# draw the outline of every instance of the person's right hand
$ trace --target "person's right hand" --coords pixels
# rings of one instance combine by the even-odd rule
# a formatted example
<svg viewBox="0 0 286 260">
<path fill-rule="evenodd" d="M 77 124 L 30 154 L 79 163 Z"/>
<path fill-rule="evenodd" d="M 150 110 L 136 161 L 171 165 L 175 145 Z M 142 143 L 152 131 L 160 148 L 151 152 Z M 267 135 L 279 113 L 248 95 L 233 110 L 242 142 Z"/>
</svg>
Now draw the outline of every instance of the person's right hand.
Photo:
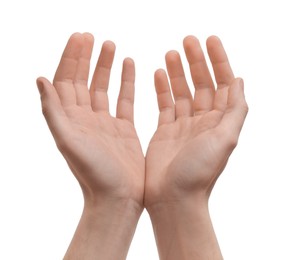
<svg viewBox="0 0 286 260">
<path fill-rule="evenodd" d="M 135 73 L 134 62 L 129 58 L 125 59 L 123 65 L 121 87 L 118 100 L 116 117 L 110 116 L 107 92 L 109 83 L 110 72 L 115 52 L 115 45 L 109 41 L 104 43 L 99 57 L 90 88 L 88 90 L 88 78 L 90 66 L 90 61 L 93 45 L 93 36 L 87 33 L 83 34 L 75 33 L 68 41 L 52 84 L 46 78 L 39 78 L 37 82 L 41 97 L 44 115 L 58 147 L 81 186 L 85 197 L 85 202 L 113 200 L 130 200 L 141 213 L 143 206 L 144 180 L 145 170 L 145 163 L 139 140 L 134 127 L 133 118 L 134 88 Z"/>
<path fill-rule="evenodd" d="M 107 91 L 109 83 L 110 72 L 115 52 L 115 45 L 111 42 L 104 42 L 94 73 L 90 88 L 88 90 L 88 79 L 93 42 L 93 36 L 87 33 L 83 34 L 76 33 L 69 39 L 52 84 L 46 78 L 39 78 L 37 82 L 41 97 L 43 113 L 58 147 L 81 186 L 84 196 L 84 210 L 78 226 L 64 259 L 125 259 L 139 218 L 143 209 L 143 202 L 145 171 L 145 162 L 138 137 L 135 130 L 133 120 L 134 87 L 135 73 L 134 61 L 129 58 L 124 60 L 122 74 L 121 86 L 117 106 L 117 117 L 110 116 L 109 109 Z"/>
</svg>

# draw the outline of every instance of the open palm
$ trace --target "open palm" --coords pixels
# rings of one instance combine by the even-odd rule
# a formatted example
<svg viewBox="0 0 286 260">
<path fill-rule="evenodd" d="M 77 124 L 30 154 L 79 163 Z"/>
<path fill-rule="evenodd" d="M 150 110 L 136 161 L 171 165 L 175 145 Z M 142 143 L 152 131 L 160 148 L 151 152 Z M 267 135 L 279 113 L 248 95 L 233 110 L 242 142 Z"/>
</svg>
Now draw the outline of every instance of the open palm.
<svg viewBox="0 0 286 260">
<path fill-rule="evenodd" d="M 86 196 L 94 197 L 98 195 L 118 199 L 130 198 L 142 205 L 143 198 L 145 166 L 144 158 L 138 138 L 133 123 L 133 112 L 135 71 L 133 60 L 128 58 L 124 60 L 123 66 L 121 87 L 118 100 L 116 118 L 109 115 L 107 90 L 109 83 L 110 72 L 116 48 L 112 42 L 104 42 L 93 77 L 90 89 L 88 89 L 88 79 L 93 42 L 93 37 L 89 34 L 76 34 L 71 36 L 67 44 L 55 76 L 53 85 L 43 78 L 38 78 L 38 84 L 42 99 L 43 112 L 52 133 L 59 148 L 79 182 Z"/>
<path fill-rule="evenodd" d="M 195 37 L 189 36 L 184 41 L 184 47 L 189 64 L 192 78 L 195 88 L 195 94 L 193 99 L 186 81 L 180 57 L 176 51 L 170 51 L 166 56 L 166 61 L 172 92 L 171 92 L 167 76 L 164 70 L 158 70 L 155 74 L 155 84 L 160 112 L 158 128 L 149 145 L 146 158 L 146 170 L 145 203 L 147 207 L 153 204 L 186 198 L 188 194 L 202 194 L 206 199 L 209 195 L 216 180 L 224 168 L 231 153 L 236 145 L 243 122 L 247 112 L 247 107 L 244 97 L 242 80 L 235 79 L 228 61 L 226 54 L 220 41 L 217 37 L 210 37 L 207 42 L 208 53 L 212 64 L 218 88 L 215 88 L 200 45 Z M 173 103 L 172 94 L 176 103 Z"/>
</svg>

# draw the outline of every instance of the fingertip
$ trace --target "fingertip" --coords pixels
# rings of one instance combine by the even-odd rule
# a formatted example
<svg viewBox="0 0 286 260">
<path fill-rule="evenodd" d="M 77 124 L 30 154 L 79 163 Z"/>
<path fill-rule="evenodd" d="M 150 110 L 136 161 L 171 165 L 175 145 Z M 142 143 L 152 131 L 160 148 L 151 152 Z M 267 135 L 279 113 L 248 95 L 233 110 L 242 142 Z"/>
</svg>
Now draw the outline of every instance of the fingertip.
<svg viewBox="0 0 286 260">
<path fill-rule="evenodd" d="M 183 45 L 185 49 L 186 48 L 194 44 L 195 42 L 195 44 L 199 43 L 198 37 L 197 39 L 196 37 L 192 35 L 189 35 L 185 37 L 183 41 Z"/>
<path fill-rule="evenodd" d="M 221 44 L 221 41 L 219 37 L 215 35 L 212 35 L 208 37 L 206 41 L 207 46 L 210 48 L 214 46 L 214 45 Z"/>
<path fill-rule="evenodd" d="M 78 58 L 79 55 L 81 51 L 81 49 L 83 45 L 84 39 L 82 34 L 78 32 L 76 32 L 71 35 L 67 43 L 62 56 L 68 58 Z"/>
<path fill-rule="evenodd" d="M 47 79 L 44 77 L 40 77 L 38 78 L 37 78 L 36 82 L 38 89 L 41 95 L 45 90 L 45 87 L 48 86 L 53 86 L 51 82 Z"/>
<path fill-rule="evenodd" d="M 166 72 L 165 69 L 161 68 L 159 68 L 154 72 L 157 73 L 165 73 Z"/>
<path fill-rule="evenodd" d="M 232 87 L 233 89 L 233 87 L 237 88 L 238 86 L 243 92 L 244 88 L 244 80 L 242 78 L 238 77 L 234 79 L 231 85 Z"/>
<path fill-rule="evenodd" d="M 38 77 L 36 81 L 36 82 L 38 89 L 39 92 L 42 96 L 42 94 L 44 91 L 44 86 L 47 81 L 47 79 L 43 77 Z"/>
<path fill-rule="evenodd" d="M 36 81 L 37 85 L 38 83 L 41 84 L 45 85 L 49 83 L 50 84 L 51 84 L 49 80 L 47 78 L 43 77 L 38 77 Z"/>
<path fill-rule="evenodd" d="M 71 35 L 69 40 L 72 41 L 81 41 L 83 38 L 83 34 L 78 32 L 76 32 Z"/>
<path fill-rule="evenodd" d="M 207 39 L 207 41 L 220 41 L 220 38 L 216 35 L 210 35 Z"/>
<path fill-rule="evenodd" d="M 82 34 L 83 36 L 83 41 L 85 45 L 84 51 L 85 50 L 87 50 L 87 54 L 88 58 L 91 54 L 93 48 L 94 40 L 94 36 L 90 33 L 86 32 Z"/>
<path fill-rule="evenodd" d="M 105 40 L 102 46 L 102 48 L 106 50 L 106 51 L 115 52 L 116 46 L 114 42 L 113 41 L 107 40 L 106 42 Z"/>
<path fill-rule="evenodd" d="M 42 85 L 43 79 L 43 77 L 39 77 L 36 79 L 36 83 L 38 87 L 41 83 Z"/>
<path fill-rule="evenodd" d="M 242 89 L 243 91 L 244 89 L 244 80 L 241 78 L 239 77 L 235 80 L 237 80 L 239 85 Z"/>
<path fill-rule="evenodd" d="M 75 32 L 71 34 L 71 37 L 81 37 L 82 33 L 79 32 Z"/>
<path fill-rule="evenodd" d="M 179 58 L 180 60 L 180 55 L 178 51 L 174 50 L 171 50 L 167 52 L 165 56 L 165 59 L 167 63 L 172 63 L 176 62 Z"/>
<path fill-rule="evenodd" d="M 124 81 L 128 81 L 133 83 L 134 85 L 135 79 L 135 65 L 134 60 L 128 57 L 123 60 L 122 71 L 122 80 Z"/>
<path fill-rule="evenodd" d="M 245 112 L 245 114 L 247 114 L 249 109 L 249 107 L 245 98 L 244 85 L 244 80 L 242 78 L 239 77 L 235 79 L 238 81 L 239 88 L 240 86 L 242 101 Z"/>
<path fill-rule="evenodd" d="M 164 69 L 162 68 L 160 68 L 155 71 L 155 76 L 159 76 L 166 75 L 166 73 Z"/>
<path fill-rule="evenodd" d="M 131 66 L 135 66 L 135 63 L 133 59 L 129 57 L 126 57 L 123 62 L 125 64 L 123 65 Z"/>
<path fill-rule="evenodd" d="M 170 89 L 169 85 L 168 80 L 167 74 L 165 70 L 160 68 L 155 71 L 154 76 L 155 89 L 157 94 L 161 94 L 160 93 Z"/>
<path fill-rule="evenodd" d="M 179 52 L 175 50 L 171 50 L 167 52 L 166 55 L 167 56 L 178 56 L 179 54 Z"/>
<path fill-rule="evenodd" d="M 242 78 L 235 78 L 231 85 L 229 89 L 229 93 L 228 104 L 230 106 L 237 106 L 242 108 L 246 113 L 247 115 L 248 107 L 248 106 L 245 99 L 244 88 L 244 82 Z"/>
<path fill-rule="evenodd" d="M 94 40 L 94 36 L 90 33 L 89 32 L 85 32 L 82 34 L 84 38 L 89 40 L 92 41 Z"/>
</svg>

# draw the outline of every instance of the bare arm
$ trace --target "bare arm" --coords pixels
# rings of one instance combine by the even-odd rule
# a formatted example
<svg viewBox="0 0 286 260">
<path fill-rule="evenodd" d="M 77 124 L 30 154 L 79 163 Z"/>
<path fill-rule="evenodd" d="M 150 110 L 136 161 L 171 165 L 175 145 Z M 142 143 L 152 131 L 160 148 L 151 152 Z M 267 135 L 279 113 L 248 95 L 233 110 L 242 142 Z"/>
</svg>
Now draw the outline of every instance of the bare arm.
<svg viewBox="0 0 286 260">
<path fill-rule="evenodd" d="M 121 87 L 118 99 L 116 118 L 109 114 L 107 93 L 111 68 L 115 51 L 115 45 L 111 42 L 104 42 L 90 86 L 88 89 L 88 78 L 93 42 L 93 36 L 87 33 L 83 34 L 75 33 L 68 41 L 52 84 L 46 78 L 38 78 L 37 83 L 41 96 L 43 112 L 56 143 L 81 187 L 84 197 L 84 209 L 80 222 L 66 254 L 65 259 L 125 259 L 132 238 L 139 218 L 143 209 L 143 203 L 145 164 L 143 153 L 133 123 L 133 112 L 135 72 L 134 63 L 131 59 L 125 59 L 123 66 Z"/>
<path fill-rule="evenodd" d="M 190 259 L 223 259 L 213 228 L 208 209 L 208 200 L 217 179 L 223 170 L 231 153 L 235 147 L 248 109 L 245 101 L 242 79 L 235 78 L 220 40 L 216 37 L 210 37 L 207 42 L 208 52 L 215 75 L 216 87 L 207 66 L 203 52 L 198 41 L 195 37 L 189 36 L 184 41 L 184 47 L 195 89 L 194 97 L 190 91 L 187 83 L 179 54 L 175 51 L 168 52 L 166 56 L 166 62 L 170 84 L 164 70 L 158 70 L 155 74 L 155 84 L 160 112 L 158 127 L 149 145 L 146 158 L 145 205 L 151 217 L 160 257 L 161 260 Z"/>
</svg>

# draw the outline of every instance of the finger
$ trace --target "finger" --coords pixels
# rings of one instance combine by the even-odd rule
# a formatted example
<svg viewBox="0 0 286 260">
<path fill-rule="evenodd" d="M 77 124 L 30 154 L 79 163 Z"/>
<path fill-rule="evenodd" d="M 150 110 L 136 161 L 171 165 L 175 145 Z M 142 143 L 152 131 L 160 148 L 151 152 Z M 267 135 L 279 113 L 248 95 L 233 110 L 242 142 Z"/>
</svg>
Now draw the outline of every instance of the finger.
<svg viewBox="0 0 286 260">
<path fill-rule="evenodd" d="M 53 136 L 58 144 L 64 139 L 69 131 L 66 130 L 68 125 L 68 120 L 63 108 L 60 100 L 56 90 L 52 84 L 48 80 L 44 78 L 37 78 L 37 84 L 41 97 L 42 111 L 45 118 Z"/>
<path fill-rule="evenodd" d="M 154 79 L 157 96 L 157 100 L 160 113 L 159 115 L 158 126 L 165 124 L 171 123 L 175 121 L 175 107 L 173 102 L 172 95 L 170 89 L 170 87 L 166 73 L 163 69 L 160 69 L 155 72 Z"/>
<path fill-rule="evenodd" d="M 213 68 L 216 80 L 217 86 L 217 90 L 215 96 L 214 104 L 214 108 L 218 110 L 223 111 L 226 109 L 227 105 L 228 88 L 231 83 L 234 79 L 234 75 L 230 66 L 227 55 L 219 38 L 215 36 L 210 36 L 207 41 L 207 47 L 209 55 Z"/>
<path fill-rule="evenodd" d="M 188 61 L 193 82 L 195 88 L 194 105 L 193 103 L 194 114 L 196 115 L 204 113 L 212 110 L 213 106 L 213 102 L 215 90 L 213 82 L 201 47 L 198 39 L 193 36 L 189 36 L 184 39 L 184 48 L 186 56 Z"/>
<path fill-rule="evenodd" d="M 133 60 L 129 58 L 126 58 L 123 63 L 123 66 L 121 80 L 121 84 L 120 91 L 117 104 L 117 118 L 120 118 L 125 119 L 131 122 L 132 124 L 134 121 L 133 114 L 134 114 L 133 110 L 134 102 L 134 94 L 135 72 L 135 66 Z"/>
<path fill-rule="evenodd" d="M 207 48 L 208 52 L 213 68 L 216 80 L 217 85 L 219 89 L 224 87 L 229 86 L 234 79 L 234 75 L 230 66 L 227 55 L 219 38 L 215 36 L 212 36 L 208 38 L 207 43 Z"/>
<path fill-rule="evenodd" d="M 115 47 L 114 43 L 110 41 L 107 41 L 103 43 L 100 55 L 96 66 L 91 85 L 90 92 L 92 108 L 95 111 L 104 111 L 108 112 L 109 110 L 108 98 L 107 93 L 109 82 L 111 69 L 114 57 L 115 51 Z"/>
<path fill-rule="evenodd" d="M 79 33 L 74 33 L 70 38 L 66 46 L 59 64 L 57 71 L 56 71 L 53 83 L 56 89 L 62 104 L 64 107 L 76 104 L 76 93 L 73 84 L 77 69 L 78 64 L 78 60 L 82 49 L 83 39 L 82 35 Z"/>
<path fill-rule="evenodd" d="M 222 137 L 226 144 L 229 148 L 231 150 L 236 146 L 238 138 L 248 111 L 248 107 L 245 100 L 244 91 L 244 84 L 242 79 L 238 78 L 232 82 L 228 92 L 227 108 L 224 114 L 218 127 L 218 132 L 223 133 Z"/>
<path fill-rule="evenodd" d="M 193 112 L 192 109 L 192 97 L 185 76 L 180 56 L 178 52 L 174 51 L 171 51 L 166 54 L 166 63 L 169 76 L 172 89 L 172 91 L 175 101 L 175 110 L 176 118 L 178 118 L 184 116 L 191 116 Z"/>
<path fill-rule="evenodd" d="M 91 103 L 90 96 L 88 88 L 88 79 L 90 67 L 90 61 L 93 47 L 94 39 L 92 35 L 88 33 L 84 33 L 83 36 L 83 45 L 78 62 L 74 80 L 74 89 L 75 87 L 77 105 L 90 107 Z"/>
</svg>

